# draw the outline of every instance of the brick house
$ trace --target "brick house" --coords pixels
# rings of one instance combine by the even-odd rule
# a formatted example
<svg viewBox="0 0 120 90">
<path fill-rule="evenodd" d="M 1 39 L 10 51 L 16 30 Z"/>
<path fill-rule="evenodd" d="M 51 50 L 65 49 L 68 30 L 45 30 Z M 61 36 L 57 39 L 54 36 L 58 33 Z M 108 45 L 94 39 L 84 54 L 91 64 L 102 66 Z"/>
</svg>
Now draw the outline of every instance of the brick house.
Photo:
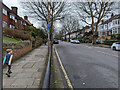
<svg viewBox="0 0 120 90">
<path fill-rule="evenodd" d="M 29 21 L 27 16 L 24 16 L 24 20 L 22 17 L 18 16 L 18 8 L 16 7 L 10 7 L 13 9 L 10 10 L 4 3 L 3 6 L 3 28 L 6 27 L 14 29 L 23 30 L 24 29 L 28 26 L 32 26 L 34 25 L 29 22 L 31 21 Z"/>
<path fill-rule="evenodd" d="M 112 14 L 110 18 L 108 20 L 102 21 L 102 22 L 98 27 L 98 35 L 99 37 L 104 36 L 109 36 L 113 34 L 120 34 L 120 14 L 116 15 L 114 15 Z"/>
</svg>

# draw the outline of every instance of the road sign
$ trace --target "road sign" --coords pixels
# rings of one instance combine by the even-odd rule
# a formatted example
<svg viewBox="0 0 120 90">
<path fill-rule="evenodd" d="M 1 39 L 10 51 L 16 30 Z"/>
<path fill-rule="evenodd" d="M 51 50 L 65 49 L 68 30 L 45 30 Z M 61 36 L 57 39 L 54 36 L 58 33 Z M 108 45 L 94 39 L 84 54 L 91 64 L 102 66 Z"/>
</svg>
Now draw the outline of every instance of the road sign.
<svg viewBox="0 0 120 90">
<path fill-rule="evenodd" d="M 50 28 L 50 25 L 48 23 L 47 27 Z"/>
</svg>

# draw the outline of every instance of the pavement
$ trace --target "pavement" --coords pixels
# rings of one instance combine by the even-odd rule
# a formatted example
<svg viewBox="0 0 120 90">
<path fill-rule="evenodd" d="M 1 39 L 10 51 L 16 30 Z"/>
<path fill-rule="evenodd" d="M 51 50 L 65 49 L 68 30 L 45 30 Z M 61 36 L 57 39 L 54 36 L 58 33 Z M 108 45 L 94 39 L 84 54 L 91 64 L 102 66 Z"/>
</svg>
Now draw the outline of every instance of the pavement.
<svg viewBox="0 0 120 90">
<path fill-rule="evenodd" d="M 45 63 L 47 54 L 48 47 L 43 45 L 35 49 L 23 57 L 19 59 L 12 64 L 12 72 L 11 77 L 8 77 L 5 75 L 7 68 L 4 68 L 3 71 L 3 88 L 25 88 L 23 89 L 30 88 L 39 88 L 42 75 L 43 71 L 45 67 Z"/>
<path fill-rule="evenodd" d="M 84 44 L 75 44 L 64 42 L 60 42 L 60 44 L 56 44 L 56 48 L 58 52 L 59 56 L 67 74 L 74 89 L 75 88 L 117 88 L 118 86 L 118 52 L 116 51 L 111 50 L 110 48 L 106 48 L 97 46 L 91 46 Z M 62 75 L 65 87 L 69 87 L 68 86 L 66 82 L 65 77 L 66 76 Z"/>
</svg>

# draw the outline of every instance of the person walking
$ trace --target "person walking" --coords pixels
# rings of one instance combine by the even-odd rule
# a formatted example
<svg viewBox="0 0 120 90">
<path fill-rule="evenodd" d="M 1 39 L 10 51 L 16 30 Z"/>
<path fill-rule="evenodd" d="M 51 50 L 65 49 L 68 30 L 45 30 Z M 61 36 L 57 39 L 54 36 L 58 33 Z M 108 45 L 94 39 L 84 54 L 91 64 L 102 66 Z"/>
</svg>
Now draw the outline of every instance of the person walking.
<svg viewBox="0 0 120 90">
<path fill-rule="evenodd" d="M 47 41 L 45 38 L 44 43 L 46 46 Z"/>
<path fill-rule="evenodd" d="M 8 67 L 8 70 L 6 74 L 9 78 L 11 73 L 12 73 L 11 70 L 11 64 L 13 56 L 12 53 L 13 53 L 12 49 L 7 49 L 6 51 L 7 53 L 4 58 L 3 63 L 4 66 L 5 62 Z"/>
</svg>

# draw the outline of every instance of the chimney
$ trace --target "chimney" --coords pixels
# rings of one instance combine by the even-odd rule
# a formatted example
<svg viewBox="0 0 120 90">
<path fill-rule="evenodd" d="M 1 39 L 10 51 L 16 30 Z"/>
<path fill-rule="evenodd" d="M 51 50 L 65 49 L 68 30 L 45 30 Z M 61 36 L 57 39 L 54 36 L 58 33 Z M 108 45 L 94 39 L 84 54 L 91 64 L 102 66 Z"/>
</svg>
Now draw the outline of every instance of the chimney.
<svg viewBox="0 0 120 90">
<path fill-rule="evenodd" d="M 104 20 L 101 20 L 102 24 L 104 23 Z"/>
<path fill-rule="evenodd" d="M 24 16 L 24 19 L 27 20 L 28 20 L 28 16 Z"/>
<path fill-rule="evenodd" d="M 114 16 L 113 12 L 111 15 L 111 18 L 115 17 Z"/>
<path fill-rule="evenodd" d="M 17 12 L 18 8 L 16 7 L 11 7 L 14 14 L 15 13 L 17 16 Z"/>
</svg>

